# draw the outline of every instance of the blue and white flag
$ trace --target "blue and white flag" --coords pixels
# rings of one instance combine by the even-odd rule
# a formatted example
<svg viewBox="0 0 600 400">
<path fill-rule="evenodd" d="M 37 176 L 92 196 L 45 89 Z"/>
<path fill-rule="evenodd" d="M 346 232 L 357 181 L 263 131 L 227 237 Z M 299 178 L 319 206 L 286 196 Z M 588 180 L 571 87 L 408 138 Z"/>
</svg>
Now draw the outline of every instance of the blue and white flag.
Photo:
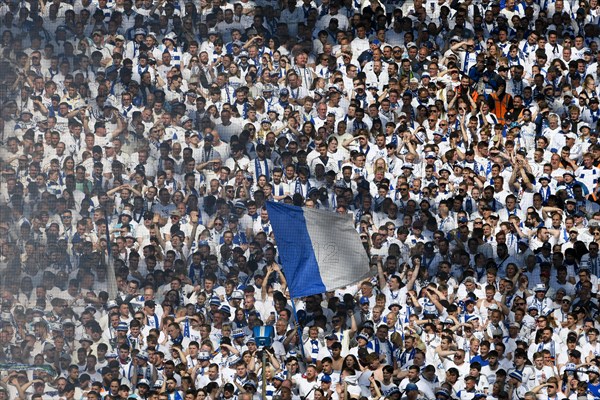
<svg viewBox="0 0 600 400">
<path fill-rule="evenodd" d="M 310 208 L 302 208 L 281 203 L 267 202 L 266 206 L 275 237 L 291 297 L 295 298 L 323 293 L 355 283 L 370 276 L 369 259 L 353 223 L 351 216 Z"/>
</svg>

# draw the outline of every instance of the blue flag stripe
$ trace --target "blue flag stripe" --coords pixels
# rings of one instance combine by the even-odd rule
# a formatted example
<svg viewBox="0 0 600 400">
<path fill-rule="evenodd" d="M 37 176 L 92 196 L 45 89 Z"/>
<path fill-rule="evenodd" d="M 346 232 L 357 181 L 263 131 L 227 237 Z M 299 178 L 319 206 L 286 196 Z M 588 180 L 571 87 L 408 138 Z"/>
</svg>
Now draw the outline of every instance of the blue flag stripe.
<svg viewBox="0 0 600 400">
<path fill-rule="evenodd" d="M 291 297 L 296 298 L 325 292 L 326 288 L 321 278 L 319 268 L 312 241 L 307 228 L 307 222 L 302 208 L 290 206 L 278 203 L 267 202 L 266 205 L 270 220 L 276 237 L 278 249 L 282 262 L 282 266 L 286 277 Z"/>
</svg>

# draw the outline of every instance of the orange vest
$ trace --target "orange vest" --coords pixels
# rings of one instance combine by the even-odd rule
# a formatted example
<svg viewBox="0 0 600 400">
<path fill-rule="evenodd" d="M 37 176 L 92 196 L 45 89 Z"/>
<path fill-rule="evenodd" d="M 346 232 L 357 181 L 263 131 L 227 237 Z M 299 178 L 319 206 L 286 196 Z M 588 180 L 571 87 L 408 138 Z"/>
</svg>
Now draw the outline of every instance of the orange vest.
<svg viewBox="0 0 600 400">
<path fill-rule="evenodd" d="M 494 100 L 494 109 L 493 111 L 497 118 L 499 124 L 505 124 L 505 119 L 504 117 L 507 111 L 508 103 L 511 98 L 509 94 L 505 93 L 503 98 L 504 99 L 500 100 L 496 92 L 494 92 L 490 95 Z"/>
</svg>

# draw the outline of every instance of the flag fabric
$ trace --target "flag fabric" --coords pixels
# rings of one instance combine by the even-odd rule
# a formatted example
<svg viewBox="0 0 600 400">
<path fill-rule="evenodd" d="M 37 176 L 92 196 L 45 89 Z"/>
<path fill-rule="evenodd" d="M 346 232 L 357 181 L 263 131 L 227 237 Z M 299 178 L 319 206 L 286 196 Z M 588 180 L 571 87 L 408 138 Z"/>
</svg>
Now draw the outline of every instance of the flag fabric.
<svg viewBox="0 0 600 400">
<path fill-rule="evenodd" d="M 311 208 L 302 208 L 281 203 L 267 202 L 266 206 L 278 249 L 291 297 L 295 298 L 322 293 L 352 284 L 370 276 L 369 260 L 350 215 L 344 215 Z"/>
</svg>

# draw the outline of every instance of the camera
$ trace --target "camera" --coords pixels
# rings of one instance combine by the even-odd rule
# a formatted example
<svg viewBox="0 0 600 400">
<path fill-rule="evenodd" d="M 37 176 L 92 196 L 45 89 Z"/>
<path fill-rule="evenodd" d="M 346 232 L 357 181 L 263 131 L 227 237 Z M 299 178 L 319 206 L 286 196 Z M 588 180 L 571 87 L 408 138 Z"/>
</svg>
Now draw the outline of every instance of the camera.
<svg viewBox="0 0 600 400">
<path fill-rule="evenodd" d="M 156 60 L 152 59 L 148 59 L 148 64 L 152 66 L 155 65 L 156 65 Z"/>
</svg>

